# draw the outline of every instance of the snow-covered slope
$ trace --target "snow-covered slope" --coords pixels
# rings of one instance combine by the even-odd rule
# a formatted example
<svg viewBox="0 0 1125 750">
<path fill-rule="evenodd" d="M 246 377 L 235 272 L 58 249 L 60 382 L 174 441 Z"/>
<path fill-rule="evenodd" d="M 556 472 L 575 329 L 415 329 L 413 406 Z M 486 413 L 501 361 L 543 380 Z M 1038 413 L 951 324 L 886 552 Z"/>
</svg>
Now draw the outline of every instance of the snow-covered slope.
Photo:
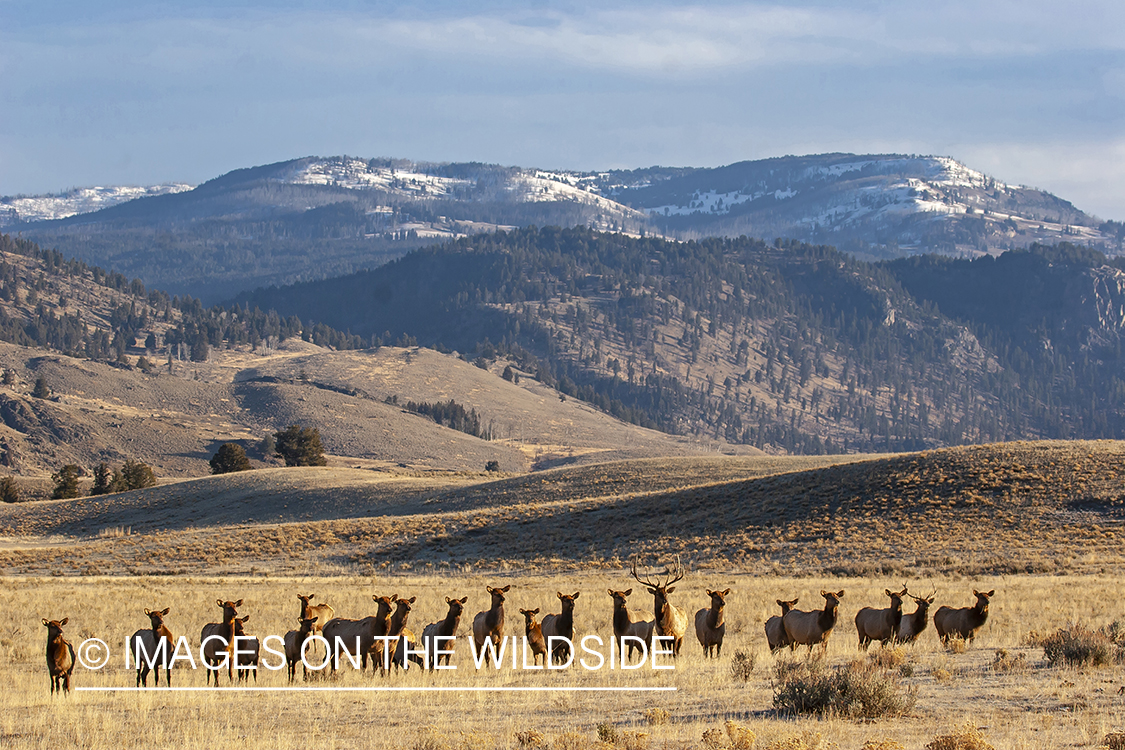
<svg viewBox="0 0 1125 750">
<path fill-rule="evenodd" d="M 71 216 L 93 212 L 139 198 L 155 196 L 192 190 L 195 186 L 182 183 L 169 183 L 160 185 L 144 187 L 93 187 L 77 188 L 54 194 L 35 196 L 0 197 L 0 226 L 66 218 Z"/>
</svg>

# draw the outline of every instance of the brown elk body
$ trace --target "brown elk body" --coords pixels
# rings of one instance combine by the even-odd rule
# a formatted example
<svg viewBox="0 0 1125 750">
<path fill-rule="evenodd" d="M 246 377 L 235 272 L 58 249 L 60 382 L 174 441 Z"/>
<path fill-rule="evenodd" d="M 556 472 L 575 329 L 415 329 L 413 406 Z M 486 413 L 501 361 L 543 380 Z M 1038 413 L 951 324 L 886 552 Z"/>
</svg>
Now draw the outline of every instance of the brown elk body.
<svg viewBox="0 0 1125 750">
<path fill-rule="evenodd" d="M 406 626 L 409 614 L 417 597 L 412 597 L 408 599 L 400 598 L 396 601 L 396 609 L 390 620 L 387 636 L 395 639 L 391 645 L 390 661 L 397 668 L 407 669 L 406 660 L 413 661 L 420 666 L 424 665 L 421 655 L 415 653 L 418 649 L 418 643 L 415 634 Z"/>
<path fill-rule="evenodd" d="M 564 638 L 568 640 L 555 642 L 551 648 L 551 660 L 558 665 L 569 660 L 571 651 L 570 645 L 574 639 L 574 611 L 575 601 L 581 593 L 576 591 L 573 595 L 566 595 L 557 591 L 557 597 L 560 601 L 562 608 L 561 614 L 549 614 L 544 616 L 541 623 L 542 633 L 546 643 L 551 644 L 551 638 Z"/>
<path fill-rule="evenodd" d="M 485 586 L 491 597 L 491 606 L 489 610 L 480 612 L 473 618 L 473 637 L 476 654 L 480 654 L 487 641 L 493 648 L 500 643 L 504 635 L 504 609 L 505 593 L 511 589 L 510 585 L 496 588 Z M 485 653 L 483 664 L 488 664 L 489 652 Z"/>
<path fill-rule="evenodd" d="M 527 645 L 533 653 L 533 665 L 538 666 L 541 657 L 545 667 L 547 663 L 547 647 L 541 623 L 535 622 L 535 616 L 540 612 L 539 607 L 532 610 L 519 609 L 520 614 L 525 616 L 525 636 Z"/>
<path fill-rule="evenodd" d="M 257 637 L 247 634 L 243 626 L 249 620 L 249 615 L 235 619 L 235 648 L 231 651 L 234 655 L 235 666 L 238 682 L 248 681 L 252 673 L 256 682 L 261 653 L 261 642 Z"/>
<path fill-rule="evenodd" d="M 783 622 L 783 617 L 797 605 L 799 598 L 790 601 L 776 600 L 782 611 L 781 616 L 775 615 L 767 619 L 765 626 L 765 631 L 769 648 L 773 652 L 790 645 Z"/>
<path fill-rule="evenodd" d="M 201 629 L 201 649 L 204 661 L 210 667 L 207 671 L 207 684 L 214 677 L 215 686 L 218 687 L 218 670 L 223 658 L 221 654 L 225 654 L 228 671 L 228 681 L 233 683 L 234 667 L 232 653 L 234 647 L 236 610 L 242 603 L 242 599 L 234 601 L 217 600 L 217 604 L 223 611 L 223 618 L 221 623 L 208 623 Z"/>
<path fill-rule="evenodd" d="M 685 577 L 683 568 L 678 561 L 674 570 L 665 569 L 667 579 L 663 581 L 653 581 L 640 578 L 636 571 L 636 561 L 634 560 L 632 572 L 634 578 L 643 585 L 654 598 L 654 620 L 652 637 L 655 650 L 658 643 L 655 638 L 661 638 L 662 642 L 671 641 L 673 657 L 678 656 L 687 627 L 688 618 L 685 610 L 671 604 L 666 597 L 676 589 L 672 585 Z"/>
<path fill-rule="evenodd" d="M 373 600 L 377 603 L 377 610 L 375 615 L 356 620 L 335 617 L 324 625 L 322 635 L 328 643 L 331 655 L 331 671 L 335 673 L 340 650 L 346 651 L 351 657 L 359 659 L 361 671 L 366 669 L 369 655 L 372 656 L 373 667 L 377 666 L 378 659 L 371 653 L 379 647 L 379 639 L 387 635 L 393 602 L 397 599 L 397 595 L 383 597 L 372 595 Z"/>
<path fill-rule="evenodd" d="M 732 589 L 727 588 L 723 591 L 706 591 L 711 600 L 711 607 L 700 609 L 695 616 L 695 625 L 697 637 L 703 649 L 705 657 L 720 657 L 725 630 L 724 614 L 725 600 Z"/>
<path fill-rule="evenodd" d="M 825 599 L 825 606 L 823 610 L 805 611 L 791 610 L 783 616 L 782 621 L 791 650 L 795 650 L 798 645 L 807 645 L 811 653 L 813 645 L 820 644 L 825 651 L 827 647 L 827 642 L 837 622 L 839 601 L 844 595 L 844 591 L 830 592 L 821 590 L 821 594 Z"/>
<path fill-rule="evenodd" d="M 445 618 L 438 622 L 429 624 L 424 628 L 422 638 L 429 669 L 433 670 L 442 658 L 446 659 L 444 664 L 449 665 L 451 654 L 447 653 L 438 654 L 439 649 L 444 652 L 453 650 L 452 645 L 454 641 L 445 639 L 454 639 L 468 596 L 458 599 L 446 598 L 448 610 Z"/>
<path fill-rule="evenodd" d="M 869 607 L 864 607 L 856 613 L 855 622 L 858 635 L 860 648 L 866 650 L 872 641 L 877 640 L 885 645 L 898 637 L 903 616 L 902 611 L 902 598 L 908 594 L 905 584 L 902 592 L 893 592 L 886 588 L 885 593 L 891 600 L 891 607 L 883 609 L 876 609 Z"/>
<path fill-rule="evenodd" d="M 902 619 L 896 643 L 914 643 L 928 625 L 928 609 L 935 599 L 934 595 L 927 597 L 916 597 L 911 595 L 916 604 L 916 610 L 912 613 L 904 614 Z"/>
<path fill-rule="evenodd" d="M 286 659 L 288 679 L 290 683 L 294 681 L 297 664 L 303 662 L 306 641 L 315 635 L 315 627 L 318 617 L 298 619 L 299 629 L 286 632 L 284 639 L 284 648 Z M 307 664 L 304 668 L 304 677 L 308 678 L 308 667 Z"/>
<path fill-rule="evenodd" d="M 973 593 L 977 600 L 974 606 L 955 609 L 945 606 L 940 607 L 933 617 L 935 628 L 942 643 L 948 643 L 951 638 L 960 637 L 970 642 L 974 639 L 976 632 L 987 622 L 989 602 L 995 591 L 981 592 L 974 590 Z"/>
<path fill-rule="evenodd" d="M 75 661 L 74 651 L 71 645 L 63 636 L 62 627 L 66 625 L 69 618 L 64 618 L 60 621 L 50 621 L 44 618 L 42 622 L 47 629 L 47 638 L 45 654 L 48 672 L 51 685 L 50 692 L 70 693 L 70 679 L 74 669 Z"/>
<path fill-rule="evenodd" d="M 170 687 L 171 661 L 174 644 L 173 635 L 163 622 L 163 618 L 169 614 L 169 607 L 162 610 L 151 610 L 146 608 L 143 613 L 150 618 L 150 627 L 136 631 L 129 641 L 137 669 L 136 687 L 147 687 L 147 677 L 150 671 L 150 661 L 152 665 L 151 670 L 154 674 L 154 686 L 159 685 L 159 670 L 163 666 L 165 670 L 166 686 Z"/>
<path fill-rule="evenodd" d="M 628 657 L 632 657 L 634 649 L 640 648 L 633 639 L 637 639 L 646 644 L 651 643 L 652 632 L 654 623 L 630 612 L 627 606 L 627 598 L 632 592 L 631 588 L 624 591 L 607 590 L 614 602 L 613 625 L 614 635 L 618 642 L 618 652 L 624 657 L 627 643 Z M 629 641 L 624 640 L 626 636 L 630 637 Z"/>
<path fill-rule="evenodd" d="M 301 610 L 299 614 L 299 619 L 315 618 L 314 633 L 322 633 L 323 625 L 334 617 L 334 611 L 332 607 L 326 603 L 322 603 L 317 605 L 309 605 L 310 600 L 314 598 L 315 594 L 311 594 L 306 596 L 297 594 L 297 598 L 301 601 Z"/>
</svg>

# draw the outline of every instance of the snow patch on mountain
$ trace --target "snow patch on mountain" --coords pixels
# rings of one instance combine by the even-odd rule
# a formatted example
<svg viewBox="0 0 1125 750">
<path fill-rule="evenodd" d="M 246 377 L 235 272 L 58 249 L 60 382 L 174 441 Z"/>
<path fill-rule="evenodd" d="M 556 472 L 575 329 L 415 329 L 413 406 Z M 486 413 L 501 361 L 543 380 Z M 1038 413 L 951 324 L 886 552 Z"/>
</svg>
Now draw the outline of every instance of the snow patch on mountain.
<svg viewBox="0 0 1125 750">
<path fill-rule="evenodd" d="M 58 193 L 38 196 L 20 196 L 0 197 L 0 226 L 10 226 L 15 224 L 58 219 L 99 210 L 139 198 L 150 197 L 193 190 L 193 185 L 182 183 L 169 183 L 160 185 L 141 187 L 91 187 L 77 188 Z"/>
</svg>

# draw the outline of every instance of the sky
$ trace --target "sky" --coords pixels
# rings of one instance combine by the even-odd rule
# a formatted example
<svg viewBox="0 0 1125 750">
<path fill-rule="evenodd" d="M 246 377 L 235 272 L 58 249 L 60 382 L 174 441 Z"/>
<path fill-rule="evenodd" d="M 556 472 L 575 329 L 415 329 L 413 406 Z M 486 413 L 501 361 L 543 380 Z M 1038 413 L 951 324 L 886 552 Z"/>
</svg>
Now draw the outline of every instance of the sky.
<svg viewBox="0 0 1125 750">
<path fill-rule="evenodd" d="M 1055 2 L 904 2 L 682 3 L 497 1 L 388 3 L 347 0 L 330 4 L 291 1 L 166 3 L 117 0 L 69 2 L 0 0 L 0 195 L 51 193 L 78 186 L 201 182 L 238 168 L 312 155 L 392 156 L 424 161 L 476 161 L 528 167 L 589 170 L 654 166 L 713 166 L 777 156 L 833 152 L 949 155 L 1001 181 L 1045 189 L 1104 219 L 1125 220 L 1125 7 L 1119 0 Z"/>
</svg>

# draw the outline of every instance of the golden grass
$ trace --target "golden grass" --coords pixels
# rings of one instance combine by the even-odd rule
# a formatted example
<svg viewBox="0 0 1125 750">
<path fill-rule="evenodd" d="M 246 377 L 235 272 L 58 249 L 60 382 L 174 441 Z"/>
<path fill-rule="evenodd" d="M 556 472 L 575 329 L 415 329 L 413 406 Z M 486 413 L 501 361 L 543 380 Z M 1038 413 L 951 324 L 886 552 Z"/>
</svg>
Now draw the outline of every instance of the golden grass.
<svg viewBox="0 0 1125 750">
<path fill-rule="evenodd" d="M 245 749 L 305 747 L 314 736 L 319 747 L 436 748 L 600 747 L 599 726 L 639 748 L 698 748 L 705 734 L 729 748 L 747 735 L 729 727 L 727 721 L 756 735 L 755 748 L 920 747 L 971 722 L 996 750 L 1093 746 L 1120 727 L 1119 669 L 1047 668 L 1041 650 L 1022 645 L 1029 631 L 1049 631 L 1083 611 L 1083 619 L 1099 626 L 1117 617 L 1124 586 L 1116 576 L 1004 576 L 975 580 L 938 579 L 938 604 L 965 605 L 972 587 L 996 588 L 990 620 L 965 654 L 942 651 L 932 630 L 888 662 L 912 666 L 902 683 L 918 691 L 918 702 L 911 716 L 861 724 L 836 718 L 788 720 L 772 714 L 772 663 L 761 629 L 777 598 L 801 597 L 802 607 L 815 602 L 820 588 L 846 589 L 848 595 L 826 656 L 832 664 L 844 664 L 860 656 L 851 619 L 858 607 L 879 602 L 889 579 L 762 578 L 728 573 L 689 574 L 672 599 L 691 613 L 707 604 L 705 588 L 731 587 L 724 654 L 746 649 L 762 664 L 745 683 L 730 676 L 730 656 L 708 661 L 690 632 L 675 671 L 530 673 L 509 668 L 477 674 L 461 649 L 454 660 L 458 671 L 429 675 L 416 670 L 383 678 L 344 672 L 331 686 L 673 686 L 676 693 L 232 693 L 224 689 L 198 693 L 73 693 L 67 698 L 50 697 L 43 663 L 43 629 L 38 619 L 71 617 L 65 633 L 74 644 L 94 635 L 114 645 L 147 623 L 143 607 L 170 607 L 167 625 L 197 646 L 200 627 L 218 616 L 215 599 L 241 598 L 251 634 L 283 633 L 295 625 L 298 593 L 315 593 L 347 618 L 371 614 L 371 593 L 418 596 L 410 624 L 416 630 L 445 614 L 444 596 L 469 595 L 463 626 L 486 604 L 485 584 L 512 584 L 507 607 L 556 608 L 556 589 L 579 590 L 577 631 L 608 636 L 611 604 L 605 589 L 628 587 L 627 572 L 483 577 L 474 575 L 295 578 L 136 577 L 132 578 L 6 578 L 0 594 L 0 654 L 10 686 L 0 697 L 0 745 L 19 748 L 74 746 L 113 748 L 177 746 L 207 748 L 231 744 Z M 74 686 L 132 685 L 135 678 L 117 660 L 101 674 L 76 670 Z M 992 668 L 998 650 L 1024 655 L 1026 670 L 999 671 Z M 203 686 L 203 674 L 175 670 L 173 685 Z M 284 672 L 262 672 L 258 685 L 285 686 Z M 634 593 L 630 603 L 638 608 L 650 605 L 649 597 Z M 935 679 L 939 669 L 953 676 L 948 683 Z"/>
</svg>

